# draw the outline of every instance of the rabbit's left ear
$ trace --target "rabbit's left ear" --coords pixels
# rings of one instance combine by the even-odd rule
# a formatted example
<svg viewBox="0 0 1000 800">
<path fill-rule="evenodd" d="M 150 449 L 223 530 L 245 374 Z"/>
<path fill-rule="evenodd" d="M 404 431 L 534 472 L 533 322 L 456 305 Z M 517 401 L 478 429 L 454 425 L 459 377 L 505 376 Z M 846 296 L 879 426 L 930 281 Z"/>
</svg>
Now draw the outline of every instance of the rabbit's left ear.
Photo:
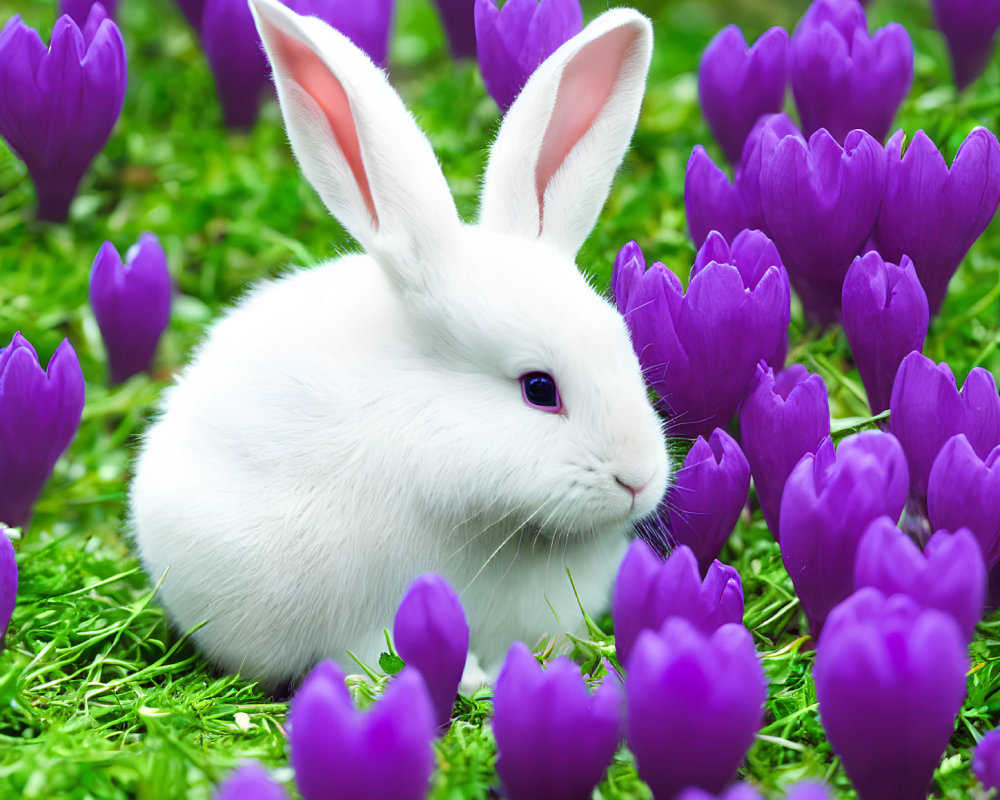
<svg viewBox="0 0 1000 800">
<path fill-rule="evenodd" d="M 541 239 L 572 256 L 577 252 L 596 222 L 637 123 L 652 52 L 652 28 L 648 19 L 632 9 L 607 10 L 545 60 L 530 78 L 504 118 L 490 157 L 482 193 L 480 223 L 493 229 Z"/>
</svg>

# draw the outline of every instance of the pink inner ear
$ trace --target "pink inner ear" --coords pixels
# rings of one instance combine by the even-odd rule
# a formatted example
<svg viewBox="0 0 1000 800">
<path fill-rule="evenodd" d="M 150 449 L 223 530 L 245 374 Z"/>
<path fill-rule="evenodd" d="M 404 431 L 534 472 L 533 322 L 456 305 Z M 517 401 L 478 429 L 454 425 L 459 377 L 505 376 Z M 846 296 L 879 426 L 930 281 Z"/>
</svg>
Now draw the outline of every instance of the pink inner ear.
<svg viewBox="0 0 1000 800">
<path fill-rule="evenodd" d="M 544 194 L 549 183 L 572 149 L 594 123 L 609 100 L 625 59 L 634 45 L 638 33 L 635 28 L 628 26 L 616 29 L 585 45 L 566 66 L 562 75 L 552 116 L 544 137 L 536 169 L 536 188 L 539 211 L 539 233 L 541 233 L 544 216 Z"/>
<path fill-rule="evenodd" d="M 337 144 L 352 173 L 376 228 L 379 222 L 363 162 L 356 128 L 348 98 L 340 82 L 315 52 L 311 48 L 294 38 L 275 29 L 275 43 L 280 61 L 289 71 L 293 80 L 319 105 L 326 117 Z"/>
</svg>

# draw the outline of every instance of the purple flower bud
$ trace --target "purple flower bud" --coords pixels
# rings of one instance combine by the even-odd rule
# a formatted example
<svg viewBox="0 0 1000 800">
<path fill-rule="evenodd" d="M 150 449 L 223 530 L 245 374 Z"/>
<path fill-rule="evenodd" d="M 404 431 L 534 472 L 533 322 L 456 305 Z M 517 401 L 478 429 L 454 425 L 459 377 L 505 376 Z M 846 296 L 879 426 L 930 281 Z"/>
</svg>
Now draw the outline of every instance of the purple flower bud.
<svg viewBox="0 0 1000 800">
<path fill-rule="evenodd" d="M 979 456 L 964 433 L 950 438 L 942 447 L 932 467 L 928 483 L 927 500 L 928 516 L 932 527 L 956 530 L 961 527 L 968 528 L 975 536 L 982 550 L 987 569 L 991 569 L 1000 562 L 1000 443 L 983 457 Z"/>
<path fill-rule="evenodd" d="M 475 0 L 475 24 L 477 57 L 486 88 L 503 114 L 507 111 L 531 75 L 545 59 L 567 40 L 582 30 L 583 16 L 578 0 L 507 0 L 499 11 L 494 0 Z"/>
<path fill-rule="evenodd" d="M 965 698 L 968 663 L 966 643 L 953 618 L 937 609 L 925 609 L 907 595 L 895 595 L 887 599 L 877 590 L 866 586 L 832 612 L 818 644 L 813 672 L 821 720 L 834 751 L 838 754 L 861 800 L 922 800 L 927 797 L 929 782 L 953 732 L 955 720 Z"/>
<path fill-rule="evenodd" d="M 280 785 L 274 781 L 262 767 L 256 762 L 244 762 L 239 768 L 226 779 L 213 796 L 213 800 L 287 800 L 288 796 Z"/>
<path fill-rule="evenodd" d="M 767 230 L 772 235 L 808 317 L 820 324 L 828 324 L 839 319 L 842 284 L 848 268 L 868 238 L 874 226 L 881 202 L 885 168 L 885 155 L 880 143 L 861 130 L 848 133 L 843 147 L 823 128 L 813 134 L 807 143 L 794 136 L 786 136 L 762 159 L 760 177 L 760 200 Z"/>
<path fill-rule="evenodd" d="M 786 84 L 786 52 L 788 44 L 788 32 L 779 26 L 769 29 L 749 48 L 739 27 L 730 24 L 715 36 L 704 51 L 699 68 L 699 96 L 703 113 L 713 135 L 731 164 L 739 165 L 747 136 L 759 117 L 764 114 L 780 112 L 783 108 Z"/>
<path fill-rule="evenodd" d="M 796 785 L 789 790 L 786 796 L 786 800 L 829 800 L 829 795 L 824 784 L 808 782 L 803 782 Z"/>
<path fill-rule="evenodd" d="M 691 237 L 698 248 L 702 245 L 711 231 L 718 231 L 727 241 L 734 238 L 740 231 L 753 226 L 738 189 L 714 163 L 702 145 L 696 145 L 693 149 L 686 168 L 684 194 L 686 216 Z"/>
<path fill-rule="evenodd" d="M 0 33 L 0 132 L 16 156 L 24 161 L 37 191 L 39 219 L 64 222 L 80 182 L 96 154 L 103 148 L 121 111 L 126 87 L 126 57 L 121 33 L 99 2 L 92 5 L 86 24 L 81 28 L 67 15 L 55 22 L 49 48 L 44 45 L 37 32 L 14 15 Z"/>
<path fill-rule="evenodd" d="M 612 278 L 620 297 L 627 297 L 627 306 L 618 305 L 630 327 L 634 347 L 647 378 L 658 393 L 672 422 L 672 433 L 683 436 L 709 435 L 716 427 L 727 427 L 742 402 L 760 359 L 771 361 L 783 359 L 787 341 L 790 298 L 788 280 L 773 244 L 759 231 L 746 231 L 738 235 L 730 248 L 720 234 L 712 233 L 697 256 L 686 295 L 678 278 L 660 262 L 641 273 L 641 252 L 636 246 L 630 253 L 630 270 Z"/>
<path fill-rule="evenodd" d="M 352 0 L 289 0 L 288 5 L 299 14 L 315 16 L 323 20 L 346 36 L 358 47 L 363 50 L 377 66 L 386 67 L 390 34 L 394 16 L 395 0 L 366 0 L 362 4 Z M 472 14 L 471 1 L 466 0 L 470 25 Z"/>
<path fill-rule="evenodd" d="M 741 408 L 739 420 L 742 446 L 750 467 L 759 503 L 769 528 L 776 541 L 780 541 L 780 511 L 781 499 L 786 480 L 793 468 L 806 453 L 815 452 L 830 432 L 830 416 L 827 389 L 821 376 L 809 373 L 802 365 L 793 365 L 775 376 L 771 367 L 762 361 L 757 367 L 755 380 Z"/>
<path fill-rule="evenodd" d="M 262 93 L 268 77 L 267 63 L 249 6 L 242 0 L 205 0 L 199 28 L 203 48 L 215 79 L 216 87 L 226 126 L 232 129 L 250 129 L 258 116 Z"/>
<path fill-rule="evenodd" d="M 842 307 L 843 325 L 854 359 L 867 392 L 872 413 L 878 414 L 889 408 L 893 382 L 902 359 L 911 352 L 921 350 L 928 330 L 929 312 L 927 299 L 910 259 L 904 255 L 899 265 L 887 262 L 875 251 L 869 251 L 862 257 L 857 257 L 847 272 L 842 289 Z"/>
<path fill-rule="evenodd" d="M 909 481 L 904 453 L 898 441 L 892 435 L 877 431 L 866 431 L 843 438 L 836 451 L 828 438 L 816 451 L 803 457 L 790 474 L 783 492 L 780 515 L 782 559 L 808 618 L 812 636 L 818 636 L 831 609 L 853 592 L 855 558 L 859 541 L 870 522 L 883 514 L 897 520 L 905 504 Z"/>
<path fill-rule="evenodd" d="M 200 31 L 201 25 L 201 19 L 203 15 L 206 0 L 176 0 L 178 6 L 182 12 L 189 25 L 196 31 Z"/>
<path fill-rule="evenodd" d="M 448 725 L 468 653 L 469 629 L 461 603 L 457 594 L 444 578 L 435 574 L 427 574 L 417 578 L 410 587 L 399 606 L 394 619 L 393 639 L 400 656 L 424 677 L 435 711 L 438 727 Z"/>
<path fill-rule="evenodd" d="M 967 641 L 971 641 L 975 628 L 983 613 L 987 579 L 985 563 L 977 540 L 967 529 L 959 529 L 953 534 L 941 529 L 931 537 L 923 554 L 914 541 L 897 527 L 892 519 L 884 516 L 876 519 L 868 526 L 858 545 L 854 570 L 854 588 L 873 586 L 885 595 L 906 594 L 925 607 L 938 609 L 950 614 L 955 620 Z"/>
<path fill-rule="evenodd" d="M 1000 398 L 992 375 L 983 368 L 972 368 L 959 393 L 954 375 L 947 363 L 937 364 L 915 351 L 903 359 L 894 382 L 890 402 L 889 430 L 901 443 L 907 456 L 912 490 L 921 504 L 927 493 L 927 483 L 932 464 L 946 441 L 957 433 L 965 434 L 977 455 L 983 458 L 1000 442 Z M 936 526 L 952 530 L 952 526 L 943 524 Z"/>
<path fill-rule="evenodd" d="M 644 630 L 658 630 L 669 616 L 682 616 L 708 636 L 722 625 L 741 622 L 744 610 L 743 592 L 738 572 L 732 567 L 716 561 L 709 567 L 706 578 L 702 581 L 694 554 L 682 544 L 663 562 L 644 541 L 638 540 L 631 544 L 620 566 L 613 592 L 612 607 L 618 662 L 626 665 L 639 634 Z"/>
<path fill-rule="evenodd" d="M 18 580 L 18 572 L 15 553 L 11 541 L 4 528 L 0 526 L 0 652 L 3 648 L 3 643 L 16 603 Z"/>
<path fill-rule="evenodd" d="M 994 789 L 1000 789 L 1000 729 L 994 729 L 986 734 L 976 746 L 972 762 L 972 769 L 974 774 L 987 790 Z"/>
<path fill-rule="evenodd" d="M 454 58 L 475 57 L 476 53 L 476 32 L 473 0 L 435 0 L 444 26 L 451 52 Z"/>
<path fill-rule="evenodd" d="M 715 795 L 695 787 L 686 789 L 676 796 L 676 800 L 763 800 L 763 796 L 755 789 L 747 784 L 739 783 L 732 786 L 721 794 Z"/>
<path fill-rule="evenodd" d="M 313 670 L 292 700 L 289 716 L 290 762 L 295 771 L 296 785 L 304 800 L 322 800 L 333 797 L 365 798 L 369 800 L 424 800 L 434 763 L 432 743 L 435 735 L 434 712 L 423 681 L 416 671 L 407 668 L 395 676 L 380 700 L 366 712 L 355 711 L 341 671 L 332 661 L 323 661 Z"/>
<path fill-rule="evenodd" d="M 978 126 L 963 140 L 950 169 L 938 149 L 923 131 L 918 131 L 903 155 L 904 131 L 897 131 L 887 144 L 885 189 L 874 235 L 879 252 L 887 259 L 897 263 L 904 254 L 911 258 L 927 295 L 931 314 L 935 315 L 941 307 L 950 279 L 973 244 L 989 224 L 1000 202 L 1000 144 L 990 131 Z"/>
<path fill-rule="evenodd" d="M 858 0 L 815 0 L 797 27 L 791 40 L 789 65 L 793 93 L 806 135 L 825 127 L 839 143 L 854 129 L 865 130 L 881 142 L 885 138 L 897 109 L 909 91 L 913 75 L 913 47 L 906 29 L 894 22 L 868 36 L 864 11 Z"/>
<path fill-rule="evenodd" d="M 127 251 L 125 265 L 110 240 L 103 244 L 93 264 L 90 281 L 90 301 L 107 350 L 112 384 L 117 384 L 137 373 L 149 369 L 160 337 L 169 322 L 171 299 L 171 285 L 165 254 L 155 235 L 146 233 Z"/>
<path fill-rule="evenodd" d="M 935 23 L 945 38 L 950 56 L 955 82 L 958 89 L 963 90 L 985 70 L 994 47 L 994 37 L 1000 25 L 1000 3 L 981 0 L 931 0 Z"/>
<path fill-rule="evenodd" d="M 759 229 L 769 236 L 761 205 L 761 193 L 760 184 L 762 163 L 770 158 L 778 144 L 784 137 L 791 136 L 806 141 L 797 127 L 785 113 L 762 116 L 748 134 L 744 147 L 740 165 L 735 174 L 733 183 L 742 203 L 748 221 L 745 227 L 749 229 Z"/>
<path fill-rule="evenodd" d="M 685 458 L 683 468 L 677 472 L 664 500 L 665 514 L 674 541 L 691 549 L 696 556 L 702 574 L 707 572 L 733 530 L 747 499 L 750 477 L 750 469 L 745 456 L 736 441 L 722 429 L 715 429 L 707 441 L 700 435 Z"/>
<path fill-rule="evenodd" d="M 77 24 L 81 29 L 86 24 L 91 8 L 98 0 L 60 0 L 60 14 L 69 15 Z M 120 0 L 100 0 L 108 17 L 115 18 L 117 15 L 117 7 Z"/>
<path fill-rule="evenodd" d="M 67 339 L 56 348 L 45 372 L 41 368 L 35 349 L 18 331 L 7 347 L 0 350 L 0 520 L 14 527 L 26 527 L 31 517 L 32 508 L 56 462 L 73 438 L 79 425 L 84 404 L 84 381 L 77 355 Z"/>
<path fill-rule="evenodd" d="M 497 771 L 507 796 L 519 800 L 575 800 L 589 797 L 602 777 L 616 750 L 621 737 L 622 721 L 622 696 L 614 681 L 606 680 L 595 694 L 590 694 L 576 664 L 565 658 L 552 659 L 544 670 L 524 644 L 516 641 L 511 647 L 496 682 L 492 725 L 498 748 Z"/>
<path fill-rule="evenodd" d="M 656 798 L 672 798 L 691 785 L 717 794 L 733 777 L 761 724 L 767 684 L 749 632 L 741 625 L 725 624 L 709 636 L 681 617 L 668 618 L 659 632 L 642 631 L 627 664 L 628 675 L 625 685 L 627 701 L 628 743 L 635 756 L 640 777 L 647 782 Z"/>
</svg>

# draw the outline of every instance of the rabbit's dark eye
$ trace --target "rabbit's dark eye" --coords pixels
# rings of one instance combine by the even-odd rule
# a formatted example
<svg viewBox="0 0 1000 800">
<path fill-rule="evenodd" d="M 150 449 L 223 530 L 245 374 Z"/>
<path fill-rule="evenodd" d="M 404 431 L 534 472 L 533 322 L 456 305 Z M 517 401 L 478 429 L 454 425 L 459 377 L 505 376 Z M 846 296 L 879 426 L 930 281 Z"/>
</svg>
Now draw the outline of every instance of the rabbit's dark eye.
<svg viewBox="0 0 1000 800">
<path fill-rule="evenodd" d="M 538 409 L 552 413 L 558 413 L 562 407 L 555 381 L 550 374 L 540 372 L 530 372 L 520 377 L 523 397 L 527 404 Z"/>
</svg>

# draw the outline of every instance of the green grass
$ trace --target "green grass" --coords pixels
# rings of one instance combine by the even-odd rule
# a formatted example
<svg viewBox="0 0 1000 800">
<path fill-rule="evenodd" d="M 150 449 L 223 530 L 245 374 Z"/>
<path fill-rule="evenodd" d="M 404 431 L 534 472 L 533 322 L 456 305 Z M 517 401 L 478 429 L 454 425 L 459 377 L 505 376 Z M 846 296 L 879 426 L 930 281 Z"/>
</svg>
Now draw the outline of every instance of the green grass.
<svg viewBox="0 0 1000 800">
<path fill-rule="evenodd" d="M 213 318 L 251 282 L 299 264 L 315 263 L 351 245 L 294 167 L 273 101 L 250 135 L 225 132 L 204 57 L 172 3 L 124 0 L 120 13 L 131 67 L 122 121 L 85 180 L 66 226 L 33 222 L 34 193 L 22 165 L 0 144 L 0 343 L 19 329 L 33 342 L 45 364 L 64 336 L 73 340 L 87 378 L 87 404 L 79 433 L 50 480 L 31 527 L 16 544 L 21 577 L 19 603 L 0 663 L 0 798 L 203 798 L 241 759 L 258 758 L 291 787 L 284 730 L 287 707 L 240 678 L 218 675 L 172 631 L 122 533 L 131 455 L 156 398 Z M 580 263 L 606 284 L 615 252 L 630 237 L 684 276 L 695 254 L 685 230 L 682 197 L 684 166 L 693 144 L 701 142 L 720 160 L 697 108 L 695 71 L 701 50 L 715 31 L 732 20 L 754 37 L 772 24 L 792 25 L 806 3 L 724 2 L 647 2 L 639 4 L 657 23 L 657 51 L 640 128 L 602 219 L 580 254 Z M 742 774 L 772 797 L 800 777 L 826 778 L 841 798 L 854 797 L 817 720 L 809 643 L 796 637 L 805 626 L 778 552 L 758 515 L 741 520 L 722 557 L 739 567 L 747 597 L 746 617 L 771 682 L 765 725 Z M 401 0 L 391 60 L 393 82 L 429 133 L 465 217 L 474 215 L 479 176 L 498 118 L 474 65 L 451 63 L 428 0 Z M 101 340 L 87 302 L 88 269 L 103 239 L 127 248 L 143 230 L 155 231 L 166 249 L 178 292 L 170 327 L 161 344 L 155 373 L 108 390 Z M 1000 58 L 967 94 L 955 97 L 943 46 L 924 3 L 878 0 L 869 11 L 874 27 L 893 19 L 907 23 L 918 51 L 914 89 L 896 121 L 910 133 L 921 127 L 951 156 L 973 124 L 1000 130 Z M 933 323 L 924 353 L 952 364 L 960 379 L 975 364 L 1000 375 L 1000 223 L 994 222 L 959 271 L 940 317 Z M 973 645 L 969 695 L 938 776 L 940 798 L 970 797 L 969 747 L 1000 719 L 1000 617 L 982 624 Z M 461 716 L 439 746 L 433 798 L 490 797 L 495 752 L 486 693 L 461 702 Z M 868 414 L 842 331 L 806 331 L 798 307 L 793 309 L 790 359 L 821 373 L 830 388 L 834 423 Z M 623 749 L 598 792 L 601 798 L 649 798 Z M 12 7 L 47 36 L 55 13 L 53 0 L 14 0 Z M 605 636 L 579 645 L 580 662 L 589 669 L 610 646 Z M 354 691 L 362 700 L 376 692 L 359 675 Z M 584 6 L 588 20 L 602 5 L 592 1 Z"/>
</svg>

